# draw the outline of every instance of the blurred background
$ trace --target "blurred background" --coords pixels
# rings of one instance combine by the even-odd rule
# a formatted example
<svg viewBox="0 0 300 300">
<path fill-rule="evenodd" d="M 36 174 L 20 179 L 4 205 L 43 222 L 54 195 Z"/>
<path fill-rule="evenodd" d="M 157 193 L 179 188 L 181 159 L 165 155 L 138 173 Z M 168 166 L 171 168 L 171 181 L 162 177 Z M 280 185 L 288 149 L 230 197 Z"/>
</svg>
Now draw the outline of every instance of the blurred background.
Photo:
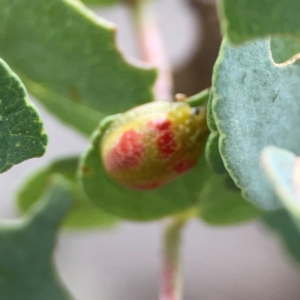
<svg viewBox="0 0 300 300">
<path fill-rule="evenodd" d="M 184 233 L 183 259 L 185 300 L 298 300 L 300 293 L 300 279 L 299 266 L 286 253 L 277 238 L 259 222 L 253 222 L 233 227 L 210 227 L 198 220 L 194 220 L 187 227 Z M 62 231 L 59 236 L 55 256 L 55 262 L 60 276 L 76 300 L 157 300 L 159 269 L 160 226 L 157 222 L 147 223 L 132 223 L 126 222 L 113 229 L 102 231 L 76 232 Z M 175 79 L 177 92 L 193 94 L 208 86 L 206 69 L 210 68 L 217 51 L 220 38 L 215 26 L 216 18 L 211 0 L 160 0 L 156 5 L 158 21 L 163 33 L 167 53 L 173 68 L 177 70 Z M 83 152 L 88 141 L 72 130 L 67 128 L 44 110 L 39 104 L 35 102 L 41 114 L 50 137 L 47 153 L 43 158 L 33 159 L 16 166 L 8 172 L 1 175 L 0 186 L 2 197 L 0 204 L 0 218 L 11 219 L 18 216 L 14 203 L 14 191 L 24 177 L 36 168 L 42 167 L 55 158 Z M 118 6 L 109 8 L 95 10 L 98 15 L 118 24 L 118 45 L 127 56 L 139 57 L 133 28 L 126 7 Z M 213 46 L 207 49 L 198 48 L 201 36 L 205 41 L 209 39 Z M 207 19 L 200 23 L 199 15 Z"/>
</svg>

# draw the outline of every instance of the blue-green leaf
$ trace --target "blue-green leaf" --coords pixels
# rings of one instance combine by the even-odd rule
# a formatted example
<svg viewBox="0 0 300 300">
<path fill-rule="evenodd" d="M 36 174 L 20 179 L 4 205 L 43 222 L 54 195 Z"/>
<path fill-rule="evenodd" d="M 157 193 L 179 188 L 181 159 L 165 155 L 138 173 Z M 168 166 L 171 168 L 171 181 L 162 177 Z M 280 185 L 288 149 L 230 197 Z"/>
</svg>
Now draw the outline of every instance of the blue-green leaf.
<svg viewBox="0 0 300 300">
<path fill-rule="evenodd" d="M 107 228 L 116 225 L 117 221 L 115 217 L 109 215 L 101 210 L 90 202 L 87 198 L 80 190 L 77 184 L 76 175 L 78 161 L 78 157 L 70 157 L 68 158 L 63 158 L 51 163 L 48 167 L 40 170 L 24 182 L 17 195 L 17 204 L 22 213 L 26 212 L 37 202 L 41 201 L 42 197 L 46 196 L 50 198 L 57 196 L 57 192 L 53 193 L 54 189 L 49 189 L 49 183 L 54 174 L 58 174 L 69 181 L 70 185 L 73 188 L 66 191 L 61 187 L 60 192 L 65 194 L 67 192 L 74 202 L 73 208 L 68 216 L 65 220 L 63 225 L 70 229 L 92 229 Z"/>
<path fill-rule="evenodd" d="M 259 160 L 260 152 L 265 146 L 274 145 L 287 149 L 300 154 L 300 87 L 298 83 L 300 79 L 300 64 L 297 60 L 281 66 L 274 64 L 269 54 L 270 43 L 268 39 L 249 43 L 238 47 L 232 47 L 225 39 L 214 70 L 213 83 L 213 89 L 212 112 L 220 135 L 219 150 L 225 166 L 227 170 L 239 188 L 241 188 L 245 197 L 260 207 L 266 209 L 273 209 L 281 206 L 273 190 L 260 167 Z"/>
<path fill-rule="evenodd" d="M 92 125 L 85 126 L 84 121 L 94 124 L 95 114 L 91 114 L 92 121 L 87 109 L 83 108 L 82 120 L 78 119 L 80 108 L 86 106 L 91 110 L 95 110 L 103 116 L 112 113 L 122 112 L 136 105 L 152 101 L 154 97 L 152 89 L 156 78 L 156 71 L 142 66 L 135 66 L 127 61 L 121 54 L 116 45 L 116 29 L 114 25 L 98 17 L 90 10 L 78 1 L 54 0 L 41 1 L 37 0 L 26 0 L 20 1 L 0 0 L 0 55 L 11 65 L 24 81 L 30 80 L 33 84 L 28 84 L 28 91 L 41 100 L 54 114 L 80 131 L 86 134 Z"/>
<path fill-rule="evenodd" d="M 296 37 L 300 42 L 300 19 L 298 14 L 300 10 L 300 2 L 296 0 L 219 0 L 219 4 L 221 20 L 223 30 L 228 36 L 231 42 L 236 43 L 246 42 L 249 39 L 254 39 L 264 37 L 271 35 L 276 35 L 288 37 Z"/>
<path fill-rule="evenodd" d="M 52 258 L 52 254 L 56 238 L 56 233 L 61 222 L 70 209 L 72 204 L 72 200 L 66 190 L 69 184 L 60 178 L 59 183 L 54 186 L 51 191 L 54 195 L 51 199 L 47 197 L 32 210 L 28 219 L 21 222 L 16 222 L 4 224 L 0 226 L 0 293 L 0 299 L 11 300 L 26 300 L 30 299 L 53 300 L 68 300 L 72 299 L 70 295 L 59 281 L 53 266 Z"/>
<path fill-rule="evenodd" d="M 267 147 L 262 151 L 261 158 L 261 163 L 264 171 L 271 184 L 273 189 L 280 200 L 288 211 L 294 218 L 298 225 L 300 226 L 300 167 L 299 158 L 291 152 L 286 150 L 275 147 Z"/>
<path fill-rule="evenodd" d="M 292 219 L 289 215 L 285 210 L 280 210 L 268 213 L 263 216 L 263 220 L 265 224 L 277 234 L 287 251 L 299 264 L 300 262 L 300 234 L 299 230 Z"/>
<path fill-rule="evenodd" d="M 200 193 L 198 205 L 198 214 L 200 218 L 210 225 L 232 225 L 252 220 L 261 216 L 261 211 L 243 198 L 240 191 L 226 185 L 226 176 L 221 176 L 212 173 L 205 184 Z"/>
<path fill-rule="evenodd" d="M 25 160 L 35 157 L 39 157 L 44 154 L 47 142 L 47 137 L 44 130 L 42 122 L 37 112 L 28 97 L 24 86 L 20 80 L 16 75 L 4 61 L 0 59 L 0 174 L 13 166 Z"/>
<path fill-rule="evenodd" d="M 271 49 L 272 57 L 275 63 L 283 63 L 287 61 L 296 55 L 300 53 L 300 41 L 289 38 L 277 38 L 273 37 L 271 40 L 271 46 L 270 44 Z"/>
</svg>

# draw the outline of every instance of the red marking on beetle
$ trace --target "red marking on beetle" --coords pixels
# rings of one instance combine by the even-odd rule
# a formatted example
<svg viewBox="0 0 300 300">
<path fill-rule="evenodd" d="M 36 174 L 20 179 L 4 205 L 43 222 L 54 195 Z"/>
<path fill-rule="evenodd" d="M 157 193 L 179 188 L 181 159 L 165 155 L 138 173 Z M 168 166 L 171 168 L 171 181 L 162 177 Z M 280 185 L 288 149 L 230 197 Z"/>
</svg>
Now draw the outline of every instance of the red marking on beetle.
<svg viewBox="0 0 300 300">
<path fill-rule="evenodd" d="M 173 169 L 177 174 L 181 174 L 185 172 L 194 167 L 196 163 L 189 160 L 190 159 L 184 158 L 178 161 L 173 165 Z"/>
<path fill-rule="evenodd" d="M 173 130 L 172 129 L 172 122 L 169 120 L 163 119 L 159 119 L 154 121 L 149 122 L 149 126 L 154 127 L 156 130 L 158 134 L 157 139 L 157 145 L 160 152 L 165 159 L 169 158 L 171 156 L 175 153 L 177 149 L 177 145 Z"/>
<path fill-rule="evenodd" d="M 109 171 L 114 171 L 125 170 L 136 166 L 140 163 L 143 152 L 143 146 L 141 138 L 141 134 L 137 133 L 136 131 L 131 129 L 123 133 L 119 140 L 117 144 L 110 152 L 105 160 L 106 161 L 106 165 Z"/>
</svg>

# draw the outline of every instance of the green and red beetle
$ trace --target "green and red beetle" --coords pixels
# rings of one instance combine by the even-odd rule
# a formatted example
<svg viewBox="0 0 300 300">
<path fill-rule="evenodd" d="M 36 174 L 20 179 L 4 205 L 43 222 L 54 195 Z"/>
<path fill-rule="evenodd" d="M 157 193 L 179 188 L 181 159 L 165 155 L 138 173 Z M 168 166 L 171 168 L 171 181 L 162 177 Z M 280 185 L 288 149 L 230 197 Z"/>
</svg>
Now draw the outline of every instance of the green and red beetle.
<svg viewBox="0 0 300 300">
<path fill-rule="evenodd" d="M 114 179 L 122 184 L 131 188 L 143 190 L 151 189 L 159 187 L 167 183 L 195 166 L 199 157 L 203 151 L 207 136 L 206 113 L 205 108 L 190 107 L 187 103 L 181 102 L 164 102 L 160 101 L 139 106 L 117 116 L 111 124 L 107 128 L 102 138 L 100 146 L 100 150 L 104 165 L 107 171 Z"/>
</svg>

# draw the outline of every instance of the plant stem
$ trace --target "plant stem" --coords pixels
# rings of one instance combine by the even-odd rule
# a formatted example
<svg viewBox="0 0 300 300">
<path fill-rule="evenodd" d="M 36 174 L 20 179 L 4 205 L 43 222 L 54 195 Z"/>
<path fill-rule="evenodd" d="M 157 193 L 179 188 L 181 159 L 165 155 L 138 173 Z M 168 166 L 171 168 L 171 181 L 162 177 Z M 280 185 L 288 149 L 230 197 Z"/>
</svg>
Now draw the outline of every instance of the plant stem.
<svg viewBox="0 0 300 300">
<path fill-rule="evenodd" d="M 163 255 L 161 281 L 160 295 L 159 300 L 182 300 L 182 289 L 181 266 L 181 236 L 182 230 L 186 222 L 186 219 L 178 217 L 173 218 L 165 221 L 164 226 L 163 242 L 162 251 Z"/>
<path fill-rule="evenodd" d="M 166 56 L 160 31 L 157 25 L 157 21 L 155 15 L 155 11 L 152 2 L 148 0 L 127 0 L 131 7 L 131 10 L 137 31 L 141 56 L 144 61 L 153 65 L 158 69 L 158 79 L 155 88 L 155 92 L 156 100 L 163 100 L 172 101 L 173 97 L 173 82 L 172 73 Z"/>
<path fill-rule="evenodd" d="M 155 92 L 156 100 L 162 100 L 173 101 L 173 79 L 171 70 L 167 59 L 165 53 L 160 31 L 157 25 L 154 9 L 150 0 L 126 0 L 130 6 L 138 36 L 141 55 L 145 62 L 152 64 L 158 69 L 158 79 L 155 88 Z M 163 222 L 164 232 L 163 236 L 162 257 L 162 266 L 161 283 L 159 300 L 182 300 L 182 287 L 180 255 L 181 237 L 181 231 L 187 220 L 190 216 L 187 214 L 176 216 Z"/>
</svg>

